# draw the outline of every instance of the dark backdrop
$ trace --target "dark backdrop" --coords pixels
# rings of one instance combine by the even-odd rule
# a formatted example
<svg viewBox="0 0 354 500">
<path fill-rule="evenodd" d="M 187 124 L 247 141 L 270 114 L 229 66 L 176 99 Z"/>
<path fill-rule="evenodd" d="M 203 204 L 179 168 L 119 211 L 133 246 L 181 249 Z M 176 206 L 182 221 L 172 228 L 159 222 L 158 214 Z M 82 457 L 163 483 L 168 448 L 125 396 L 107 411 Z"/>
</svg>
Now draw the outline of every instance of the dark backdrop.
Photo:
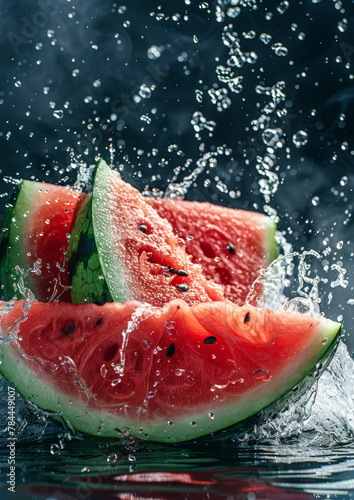
<svg viewBox="0 0 354 500">
<path fill-rule="evenodd" d="M 24 177 L 65 184 L 75 183 L 78 161 L 93 162 L 97 153 L 109 160 L 112 153 L 116 165 L 124 165 L 123 176 L 138 188 L 165 192 L 171 180 L 182 184 L 185 177 L 195 173 L 186 195 L 188 199 L 209 200 L 229 206 L 267 211 L 279 219 L 278 227 L 297 252 L 312 249 L 321 253 L 321 259 L 313 259 L 312 270 L 328 281 L 320 284 L 321 310 L 333 319 L 343 317 L 349 344 L 354 345 L 350 339 L 354 309 L 352 256 L 354 160 L 353 124 L 354 98 L 354 6 L 352 1 L 335 2 L 323 1 L 283 2 L 237 1 L 199 2 L 194 0 L 165 2 L 131 0 L 123 4 L 108 0 L 17 0 L 2 0 L 0 8 L 0 121 L 1 215 L 11 188 L 11 178 Z M 264 105 L 277 100 L 275 110 L 269 114 L 268 132 L 265 136 L 251 121 L 259 118 Z M 308 134 L 304 144 L 294 142 L 293 137 L 299 130 Z M 242 76 L 242 90 L 230 79 Z M 275 191 L 267 196 L 267 189 Z"/>
</svg>

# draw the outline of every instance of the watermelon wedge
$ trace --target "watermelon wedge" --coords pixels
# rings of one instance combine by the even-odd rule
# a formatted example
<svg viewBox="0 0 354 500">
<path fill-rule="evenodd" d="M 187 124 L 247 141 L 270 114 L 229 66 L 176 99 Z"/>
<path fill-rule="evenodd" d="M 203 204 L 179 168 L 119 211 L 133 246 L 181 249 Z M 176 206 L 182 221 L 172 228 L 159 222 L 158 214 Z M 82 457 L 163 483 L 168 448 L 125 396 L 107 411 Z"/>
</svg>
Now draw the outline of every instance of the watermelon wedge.
<svg viewBox="0 0 354 500">
<path fill-rule="evenodd" d="M 22 301 L 1 304 L 0 370 L 10 383 L 25 397 L 42 408 L 54 412 L 54 418 L 64 419 L 71 427 L 93 435 L 116 436 L 127 431 L 133 436 L 156 441 L 173 443 L 194 439 L 238 424 L 283 397 L 312 371 L 307 380 L 312 383 L 335 350 L 340 334 L 340 325 L 322 317 L 273 310 L 257 309 L 248 305 L 240 307 L 229 302 L 207 302 L 189 306 L 184 301 L 176 299 L 161 308 L 132 301 L 123 304 L 109 303 L 102 306 L 91 304 L 45 303 Z"/>
<path fill-rule="evenodd" d="M 69 286 L 67 265 L 68 235 L 71 227 L 74 211 L 79 199 L 78 193 L 61 186 L 24 180 L 15 187 L 11 200 L 6 209 L 1 237 L 0 253 L 1 257 L 0 271 L 4 292 L 5 300 L 11 300 L 14 296 L 20 299 L 24 297 L 26 289 L 30 289 L 37 300 L 44 302 L 58 298 L 63 301 L 71 301 Z"/>
<path fill-rule="evenodd" d="M 97 253 L 90 252 L 94 237 L 93 226 L 90 222 L 93 214 L 83 209 L 76 218 L 82 203 L 87 202 L 85 193 L 46 183 L 40 183 L 24 180 L 16 186 L 11 200 L 6 211 L 2 233 L 1 254 L 1 273 L 5 299 L 21 298 L 29 287 L 38 301 L 56 300 L 71 301 L 67 268 L 68 235 L 73 219 L 81 229 L 79 255 L 90 255 L 86 263 L 86 267 L 101 269 Z M 230 209 L 206 203 L 144 198 L 159 214 L 171 224 L 175 235 L 186 242 L 186 251 L 194 263 L 200 264 L 204 275 L 222 285 L 225 297 L 240 305 L 244 303 L 249 290 L 262 268 L 266 267 L 277 254 L 276 244 L 274 240 L 275 224 L 270 218 L 258 213 Z M 99 274 L 98 279 L 91 279 L 88 301 L 91 299 L 101 303 L 113 300 L 105 281 L 101 279 Z M 167 276 L 177 284 L 182 279 L 168 272 Z M 82 272 L 74 283 L 80 287 Z M 80 303 L 81 291 L 76 301 Z M 86 214 L 84 221 L 81 214 Z"/>
<path fill-rule="evenodd" d="M 223 289 L 212 280 L 206 280 L 199 265 L 191 263 L 191 257 L 185 252 L 184 243 L 178 239 L 168 221 L 160 217 L 137 190 L 122 180 L 118 172 L 112 170 L 102 159 L 96 168 L 92 193 L 88 194 L 74 222 L 69 245 L 69 271 L 72 288 L 71 293 L 73 303 L 93 302 L 101 304 L 110 300 L 122 303 L 129 300 L 143 301 L 155 306 L 160 307 L 174 299 L 181 298 L 188 304 L 224 299 Z"/>
<path fill-rule="evenodd" d="M 259 277 L 261 269 L 265 269 L 278 255 L 278 250 L 274 237 L 276 229 L 276 224 L 271 218 L 259 213 L 236 209 L 232 209 L 204 202 L 195 202 L 173 199 L 151 198 L 146 200 L 158 213 L 161 217 L 169 221 L 178 237 L 183 239 L 186 244 L 186 252 L 191 255 L 194 263 L 200 264 L 207 279 L 212 279 L 223 286 L 225 297 L 238 305 L 243 305 L 254 281 Z"/>
</svg>

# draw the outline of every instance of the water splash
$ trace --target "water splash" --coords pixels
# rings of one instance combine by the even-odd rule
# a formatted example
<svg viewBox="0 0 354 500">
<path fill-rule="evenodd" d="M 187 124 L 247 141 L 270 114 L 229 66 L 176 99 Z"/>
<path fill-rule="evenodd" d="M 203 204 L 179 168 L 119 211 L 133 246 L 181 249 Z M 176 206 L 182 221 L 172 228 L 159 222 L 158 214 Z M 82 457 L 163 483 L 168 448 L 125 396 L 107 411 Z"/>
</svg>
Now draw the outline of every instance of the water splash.
<svg viewBox="0 0 354 500">
<path fill-rule="evenodd" d="M 310 446 L 318 446 L 325 447 L 354 442 L 354 364 L 345 345 L 340 343 L 338 350 L 330 365 L 310 392 L 301 397 L 298 402 L 268 421 L 257 423 L 249 433 L 234 437 L 235 441 L 245 443 L 255 441 L 260 444 L 283 445 L 289 443 L 292 447 L 299 446 L 307 451 Z"/>
</svg>

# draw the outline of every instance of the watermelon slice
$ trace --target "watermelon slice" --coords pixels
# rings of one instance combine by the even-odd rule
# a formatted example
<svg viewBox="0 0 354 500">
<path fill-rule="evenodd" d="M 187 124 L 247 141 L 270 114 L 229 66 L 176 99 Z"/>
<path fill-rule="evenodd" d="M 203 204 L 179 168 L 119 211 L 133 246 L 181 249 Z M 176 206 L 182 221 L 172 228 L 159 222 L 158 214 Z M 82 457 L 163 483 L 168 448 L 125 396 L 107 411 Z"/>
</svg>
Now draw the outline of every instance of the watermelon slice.
<svg viewBox="0 0 354 500">
<path fill-rule="evenodd" d="M 281 398 L 313 370 L 307 379 L 312 383 L 333 352 L 339 337 L 340 325 L 322 317 L 273 310 L 257 309 L 248 305 L 240 307 L 229 302 L 208 302 L 190 306 L 181 300 L 172 300 L 163 309 L 132 301 L 123 304 L 109 303 L 102 306 L 91 304 L 45 303 L 22 301 L 1 304 L 0 324 L 3 337 L 0 342 L 1 372 L 22 395 L 45 410 L 53 411 L 56 418 L 62 418 L 72 427 L 92 435 L 113 436 L 129 431 L 132 436 L 163 442 L 180 442 L 201 437 L 239 423 Z"/>
<path fill-rule="evenodd" d="M 61 186 L 24 180 L 15 187 L 14 192 L 5 212 L 1 242 L 1 278 L 4 289 L 5 300 L 11 300 L 14 296 L 22 299 L 28 288 L 32 291 L 36 299 L 44 302 L 58 298 L 64 301 L 71 301 L 69 286 L 67 266 L 68 234 L 70 230 L 75 208 L 79 199 L 78 193 Z"/>
<path fill-rule="evenodd" d="M 225 297 L 239 305 L 243 305 L 254 281 L 259 277 L 261 269 L 267 268 L 270 263 L 278 256 L 278 252 L 274 237 L 276 229 L 276 224 L 271 218 L 259 213 L 236 209 L 232 209 L 207 203 L 194 202 L 172 199 L 151 198 L 146 200 L 158 213 L 162 217 L 169 221 L 178 237 L 183 239 L 186 243 L 186 252 L 192 256 L 192 261 L 201 265 L 206 278 L 223 285 Z"/>
<path fill-rule="evenodd" d="M 184 243 L 177 238 L 167 220 L 162 219 L 137 190 L 122 180 L 118 172 L 111 170 L 102 159 L 96 168 L 92 192 L 87 197 L 82 205 L 73 225 L 69 248 L 69 270 L 72 288 L 71 294 L 73 303 L 95 302 L 101 304 L 110 300 L 122 303 L 129 300 L 143 301 L 159 307 L 174 299 L 181 298 L 188 304 L 224 299 L 223 289 L 213 281 L 205 279 L 200 266 L 191 262 L 191 257 L 185 252 Z"/>
<path fill-rule="evenodd" d="M 22 181 L 16 188 L 6 211 L 2 239 L 2 248 L 1 276 L 4 286 L 5 299 L 10 300 L 14 295 L 20 299 L 29 287 L 37 300 L 46 301 L 53 299 L 64 301 L 71 301 L 66 258 L 68 243 L 68 233 L 72 222 L 85 198 L 84 194 L 64 187 L 28 181 Z M 144 198 L 156 211 L 172 225 L 174 233 L 185 241 L 187 253 L 191 255 L 193 262 L 201 265 L 205 277 L 223 285 L 224 293 L 227 298 L 240 305 L 244 303 L 250 287 L 259 274 L 260 269 L 267 266 L 276 255 L 277 250 L 274 238 L 275 225 L 271 219 L 261 214 L 239 210 L 235 210 L 204 203 Z M 95 263 L 91 260 L 98 259 L 98 254 L 87 252 L 94 236 L 90 213 L 86 212 L 86 221 L 81 219 L 86 210 L 81 210 L 76 223 L 84 229 L 81 236 L 79 254 L 92 256 L 85 265 L 100 268 L 99 260 Z M 98 278 L 91 281 L 89 298 L 103 303 L 112 299 L 105 280 L 100 279 L 101 273 Z M 40 268 L 36 267 L 35 262 L 41 262 Z M 175 284 L 181 277 L 174 276 Z M 73 282 L 81 285 L 81 276 L 77 282 Z M 23 272 L 17 270 L 17 265 Z M 76 300 L 80 302 L 80 295 Z M 173 278 L 169 272 L 168 277 Z"/>
</svg>

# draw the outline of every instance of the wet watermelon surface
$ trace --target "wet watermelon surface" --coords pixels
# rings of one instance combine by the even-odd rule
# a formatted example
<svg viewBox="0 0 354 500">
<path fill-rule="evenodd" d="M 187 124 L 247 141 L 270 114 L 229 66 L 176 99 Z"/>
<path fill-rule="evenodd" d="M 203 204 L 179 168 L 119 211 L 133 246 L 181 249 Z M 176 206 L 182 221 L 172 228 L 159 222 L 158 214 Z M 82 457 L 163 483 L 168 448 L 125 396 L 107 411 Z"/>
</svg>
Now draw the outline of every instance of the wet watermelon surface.
<svg viewBox="0 0 354 500">
<path fill-rule="evenodd" d="M 1 215 L 8 200 L 12 178 L 30 177 L 73 185 L 80 167 L 66 167 L 82 158 L 92 164 L 98 151 L 109 161 L 111 145 L 117 170 L 124 163 L 124 177 L 150 196 L 152 189 L 178 195 L 186 187 L 186 199 L 213 202 L 246 209 L 277 212 L 279 228 L 298 253 L 311 248 L 321 256 L 308 255 L 304 260 L 311 268 L 308 278 L 320 277 L 329 281 L 319 283 L 320 305 L 327 318 L 343 317 L 349 354 L 353 355 L 352 315 L 352 255 L 353 123 L 353 44 L 352 37 L 353 7 L 350 2 L 275 3 L 271 6 L 255 2 L 174 2 L 167 5 L 136 0 L 123 4 L 91 0 L 84 5 L 56 0 L 40 3 L 23 0 L 15 3 L 5 0 L 1 6 L 1 69 L 3 77 L 0 91 Z M 353 432 L 350 424 L 353 370 L 349 355 L 342 352 L 316 395 L 304 401 L 301 408 L 254 430 L 240 442 L 236 437 L 221 446 L 212 442 L 194 447 L 153 445 L 143 448 L 124 435 L 125 442 L 73 436 L 71 440 L 61 426 L 45 423 L 47 418 L 32 412 L 16 397 L 16 423 L 19 436 L 16 446 L 16 486 L 18 498 L 100 498 L 104 489 L 105 498 L 231 498 L 264 499 L 273 498 L 346 499 L 352 497 Z M 242 53 L 248 53 L 253 65 L 228 53 L 230 36 L 222 31 L 231 24 L 239 36 Z M 1 498 L 13 498 L 7 480 L 9 455 L 5 445 L 0 450 Z M 270 114 L 264 128 L 251 122 L 261 116 L 261 109 L 272 101 L 271 93 L 286 96 Z M 234 93 L 227 84 L 228 75 L 218 66 L 230 67 L 233 75 L 244 77 Z M 1 416 L 7 415 L 8 387 L 1 381 Z M 5 426 L 1 426 L 2 442 L 8 444 Z M 267 187 L 275 189 L 265 200 Z"/>
</svg>

